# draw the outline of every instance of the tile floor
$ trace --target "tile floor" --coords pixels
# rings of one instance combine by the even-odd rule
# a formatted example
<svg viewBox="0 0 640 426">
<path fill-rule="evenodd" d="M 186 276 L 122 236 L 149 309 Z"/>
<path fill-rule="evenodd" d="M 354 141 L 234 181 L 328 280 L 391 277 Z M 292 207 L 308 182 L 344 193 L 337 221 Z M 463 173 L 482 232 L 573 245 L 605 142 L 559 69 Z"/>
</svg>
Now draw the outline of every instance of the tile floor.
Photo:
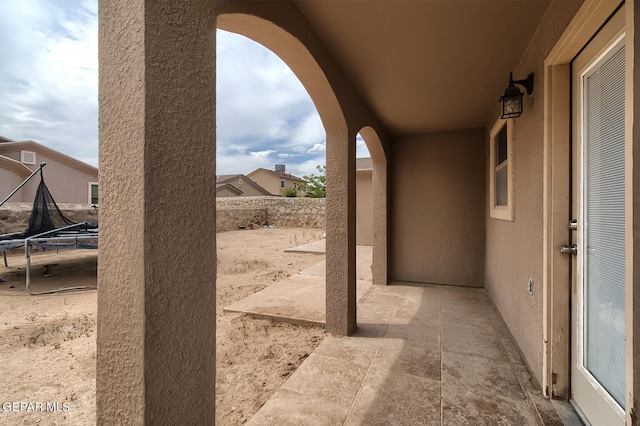
<svg viewBox="0 0 640 426">
<path fill-rule="evenodd" d="M 505 425 L 562 424 L 552 404 L 533 388 L 527 371 L 505 325 L 484 289 L 437 286 L 415 286 L 398 284 L 387 286 L 372 286 L 358 305 L 358 331 L 351 337 L 329 336 L 308 358 L 250 421 L 251 425 Z"/>
</svg>

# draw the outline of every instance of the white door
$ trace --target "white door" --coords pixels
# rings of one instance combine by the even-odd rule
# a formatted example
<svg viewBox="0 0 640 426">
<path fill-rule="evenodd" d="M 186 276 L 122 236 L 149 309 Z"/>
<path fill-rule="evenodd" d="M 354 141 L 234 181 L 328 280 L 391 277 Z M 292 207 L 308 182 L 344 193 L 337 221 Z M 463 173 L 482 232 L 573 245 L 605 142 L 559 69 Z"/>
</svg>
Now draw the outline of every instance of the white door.
<svg viewBox="0 0 640 426">
<path fill-rule="evenodd" d="M 572 239 L 576 244 L 576 255 L 573 259 L 571 393 L 572 401 L 585 420 L 594 425 L 624 424 L 625 386 L 625 239 L 626 232 L 625 209 L 625 64 L 624 11 L 620 10 L 572 62 L 573 120 L 572 214 L 577 223 L 572 226 Z"/>
</svg>

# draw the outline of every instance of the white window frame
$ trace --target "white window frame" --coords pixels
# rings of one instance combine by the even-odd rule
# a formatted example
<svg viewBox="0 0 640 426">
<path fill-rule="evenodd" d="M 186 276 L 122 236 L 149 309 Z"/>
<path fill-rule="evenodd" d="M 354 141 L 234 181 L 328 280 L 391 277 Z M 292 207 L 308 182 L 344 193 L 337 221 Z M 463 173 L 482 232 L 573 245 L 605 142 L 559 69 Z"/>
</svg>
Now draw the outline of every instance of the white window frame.
<svg viewBox="0 0 640 426">
<path fill-rule="evenodd" d="M 99 204 L 97 203 L 93 203 L 92 200 L 92 188 L 94 185 L 99 188 L 98 183 L 99 182 L 88 182 L 88 202 L 90 205 L 93 204 Z M 99 197 L 98 200 L 99 202 Z M 99 192 L 99 189 L 98 190 Z"/>
<path fill-rule="evenodd" d="M 490 132 L 490 148 L 489 175 L 490 195 L 489 199 L 490 203 L 490 217 L 496 219 L 515 222 L 515 192 L 514 188 L 515 174 L 515 119 L 499 119 L 494 125 Z M 506 126 L 507 133 L 507 158 L 506 162 L 507 172 L 507 205 L 496 205 L 496 193 L 495 189 L 496 179 L 496 145 L 495 140 L 500 131 Z"/>
</svg>

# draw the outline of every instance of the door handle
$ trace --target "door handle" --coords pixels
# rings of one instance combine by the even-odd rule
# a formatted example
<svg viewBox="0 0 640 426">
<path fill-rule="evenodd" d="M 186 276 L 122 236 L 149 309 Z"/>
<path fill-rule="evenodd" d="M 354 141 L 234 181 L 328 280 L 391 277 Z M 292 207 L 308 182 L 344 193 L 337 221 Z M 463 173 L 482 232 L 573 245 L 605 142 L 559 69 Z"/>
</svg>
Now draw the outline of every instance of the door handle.
<svg viewBox="0 0 640 426">
<path fill-rule="evenodd" d="M 570 246 L 564 245 L 561 246 L 560 251 L 563 254 L 570 254 L 577 255 L 577 245 L 575 244 L 571 244 Z"/>
</svg>

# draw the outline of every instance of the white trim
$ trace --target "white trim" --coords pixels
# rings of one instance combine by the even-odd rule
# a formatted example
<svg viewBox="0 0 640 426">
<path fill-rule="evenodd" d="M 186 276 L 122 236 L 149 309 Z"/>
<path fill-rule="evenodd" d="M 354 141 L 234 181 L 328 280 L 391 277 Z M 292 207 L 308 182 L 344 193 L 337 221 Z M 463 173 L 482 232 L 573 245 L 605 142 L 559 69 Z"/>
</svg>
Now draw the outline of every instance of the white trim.
<svg viewBox="0 0 640 426">
<path fill-rule="evenodd" d="M 569 259 L 558 251 L 561 244 L 568 244 L 567 231 L 569 204 L 569 170 L 570 154 L 568 141 L 570 137 L 571 118 L 568 113 L 571 104 L 570 87 L 570 63 L 573 59 L 622 2 L 607 0 L 593 0 L 584 2 L 544 61 L 544 187 L 543 277 L 543 391 L 546 397 L 569 398 L 569 376 L 570 364 L 568 360 L 570 334 L 567 329 L 567 324 L 570 320 L 569 309 L 569 295 L 566 288 L 569 275 Z M 627 20 L 632 14 L 633 2 L 626 2 Z M 628 68 L 634 61 L 628 61 Z M 633 27 L 627 22 L 628 29 Z"/>
<path fill-rule="evenodd" d="M 21 161 L 22 163 L 32 165 L 36 165 L 37 163 L 37 156 L 36 152 L 32 151 L 28 151 L 22 150 L 20 151 Z"/>
<path fill-rule="evenodd" d="M 92 181 L 88 182 L 88 204 L 99 204 L 97 203 L 93 203 L 92 200 L 92 188 L 94 185 L 99 188 L 99 186 L 98 182 L 90 182 Z"/>
</svg>

